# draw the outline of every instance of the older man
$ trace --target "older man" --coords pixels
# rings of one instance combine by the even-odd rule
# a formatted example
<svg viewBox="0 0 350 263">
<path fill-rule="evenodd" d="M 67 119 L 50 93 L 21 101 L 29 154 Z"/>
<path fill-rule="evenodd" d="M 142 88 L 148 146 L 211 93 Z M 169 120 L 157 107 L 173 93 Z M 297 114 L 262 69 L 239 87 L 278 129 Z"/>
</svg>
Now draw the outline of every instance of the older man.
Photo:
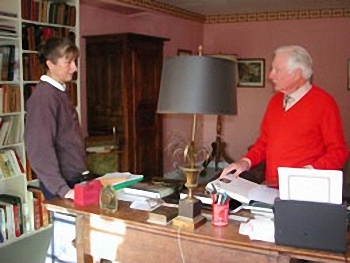
<svg viewBox="0 0 350 263">
<path fill-rule="evenodd" d="M 260 135 L 255 143 L 239 161 L 231 164 L 224 169 L 221 176 L 233 172 L 233 176 L 237 176 L 242 172 L 247 170 L 263 161 L 266 161 L 265 184 L 272 186 L 278 186 L 278 177 L 277 168 L 281 166 L 301 168 L 305 167 L 319 169 L 342 169 L 348 156 L 348 150 L 346 146 L 340 113 L 334 98 L 322 89 L 310 83 L 310 79 L 312 75 L 312 60 L 309 54 L 302 46 L 284 46 L 276 49 L 269 78 L 273 83 L 277 92 L 271 99 L 266 110 L 261 126 Z"/>
</svg>

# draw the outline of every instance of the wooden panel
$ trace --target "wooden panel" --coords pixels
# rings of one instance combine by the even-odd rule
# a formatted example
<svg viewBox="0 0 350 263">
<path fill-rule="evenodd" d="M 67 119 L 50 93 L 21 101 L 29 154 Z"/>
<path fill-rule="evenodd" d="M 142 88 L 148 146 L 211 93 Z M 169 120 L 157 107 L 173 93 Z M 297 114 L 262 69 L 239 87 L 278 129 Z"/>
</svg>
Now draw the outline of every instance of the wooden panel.
<svg viewBox="0 0 350 263">
<path fill-rule="evenodd" d="M 232 262 L 233 257 L 237 259 L 237 262 L 245 263 L 257 262 L 261 263 L 268 262 L 277 262 L 278 252 L 262 252 L 258 250 L 248 249 L 238 247 L 225 247 L 220 244 L 213 243 L 188 236 L 182 233 L 181 229 L 174 233 L 167 235 L 157 231 L 148 230 L 147 228 L 131 226 L 122 222 L 113 221 L 112 222 L 107 219 L 99 218 L 84 217 L 84 222 L 82 227 L 88 231 L 84 231 L 84 253 L 93 255 L 98 258 L 113 260 L 117 262 L 130 263 L 141 262 L 141 261 L 150 263 L 165 262 L 179 263 L 186 262 L 197 263 L 208 262 L 208 259 L 215 259 L 219 262 Z M 110 231 L 105 231 L 107 225 Z"/>
<path fill-rule="evenodd" d="M 101 47 L 99 43 L 87 45 L 87 77 L 88 123 L 88 131 L 90 136 L 99 135 L 112 135 L 113 126 L 116 126 L 121 133 L 123 130 L 122 120 L 123 116 L 122 104 L 121 81 L 121 45 L 108 43 Z"/>
<path fill-rule="evenodd" d="M 213 227 L 209 221 L 195 230 L 183 229 L 171 225 L 163 226 L 147 223 L 148 212 L 139 210 L 131 209 L 128 202 L 120 201 L 118 211 L 114 212 L 105 212 L 97 206 L 79 207 L 74 205 L 73 201 L 66 199 L 57 199 L 45 202 L 48 210 L 77 215 L 77 240 L 78 258 L 84 258 L 83 254 L 92 254 L 96 259 L 103 258 L 125 263 L 132 262 L 169 262 L 173 263 L 182 262 L 248 262 L 276 262 L 287 263 L 291 257 L 320 262 L 344 262 L 344 255 L 336 253 L 282 246 L 267 242 L 259 241 L 251 241 L 248 236 L 238 234 L 239 222 L 230 220 L 228 227 Z M 346 254 L 350 256 L 349 248 Z"/>
</svg>

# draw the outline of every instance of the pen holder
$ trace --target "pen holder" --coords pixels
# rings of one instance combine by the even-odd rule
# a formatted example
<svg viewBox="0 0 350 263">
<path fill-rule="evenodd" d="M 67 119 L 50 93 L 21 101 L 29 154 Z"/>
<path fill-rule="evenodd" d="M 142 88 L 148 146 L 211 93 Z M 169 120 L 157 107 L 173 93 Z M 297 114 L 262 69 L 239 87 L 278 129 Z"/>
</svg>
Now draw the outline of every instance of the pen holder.
<svg viewBox="0 0 350 263">
<path fill-rule="evenodd" d="M 228 218 L 229 204 L 227 201 L 225 204 L 221 204 L 213 203 L 212 206 L 212 224 L 216 226 L 224 226 L 228 225 Z"/>
</svg>

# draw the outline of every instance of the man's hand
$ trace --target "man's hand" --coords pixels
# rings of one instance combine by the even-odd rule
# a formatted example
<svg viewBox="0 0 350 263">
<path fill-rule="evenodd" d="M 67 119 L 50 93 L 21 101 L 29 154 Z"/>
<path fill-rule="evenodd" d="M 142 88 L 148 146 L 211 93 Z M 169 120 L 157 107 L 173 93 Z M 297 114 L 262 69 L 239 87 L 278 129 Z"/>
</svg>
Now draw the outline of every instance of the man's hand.
<svg viewBox="0 0 350 263">
<path fill-rule="evenodd" d="M 65 196 L 64 197 L 64 198 L 73 199 L 74 201 L 74 190 L 72 189 L 70 190 L 69 190 Z"/>
<path fill-rule="evenodd" d="M 247 160 L 243 159 L 240 160 L 240 161 L 232 163 L 224 169 L 220 176 L 221 177 L 226 175 L 230 173 L 231 172 L 233 172 L 232 176 L 234 177 L 238 177 L 240 173 L 241 173 L 244 171 L 249 170 L 250 166 L 250 164 Z"/>
</svg>

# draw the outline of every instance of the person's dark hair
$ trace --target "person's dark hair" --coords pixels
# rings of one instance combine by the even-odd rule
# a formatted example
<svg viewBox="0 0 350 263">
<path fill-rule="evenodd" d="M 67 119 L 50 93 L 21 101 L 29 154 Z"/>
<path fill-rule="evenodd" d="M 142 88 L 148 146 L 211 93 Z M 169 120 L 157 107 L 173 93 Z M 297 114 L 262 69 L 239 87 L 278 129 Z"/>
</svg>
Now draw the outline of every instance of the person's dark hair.
<svg viewBox="0 0 350 263">
<path fill-rule="evenodd" d="M 54 37 L 47 40 L 45 44 L 44 44 L 39 52 L 38 57 L 39 57 L 39 61 L 44 68 L 46 72 L 47 69 L 48 71 L 48 67 L 46 63 L 48 60 L 55 64 L 59 58 L 66 57 L 67 57 L 74 60 L 78 58 L 79 56 L 79 50 L 77 46 L 67 38 L 58 38 Z"/>
</svg>

